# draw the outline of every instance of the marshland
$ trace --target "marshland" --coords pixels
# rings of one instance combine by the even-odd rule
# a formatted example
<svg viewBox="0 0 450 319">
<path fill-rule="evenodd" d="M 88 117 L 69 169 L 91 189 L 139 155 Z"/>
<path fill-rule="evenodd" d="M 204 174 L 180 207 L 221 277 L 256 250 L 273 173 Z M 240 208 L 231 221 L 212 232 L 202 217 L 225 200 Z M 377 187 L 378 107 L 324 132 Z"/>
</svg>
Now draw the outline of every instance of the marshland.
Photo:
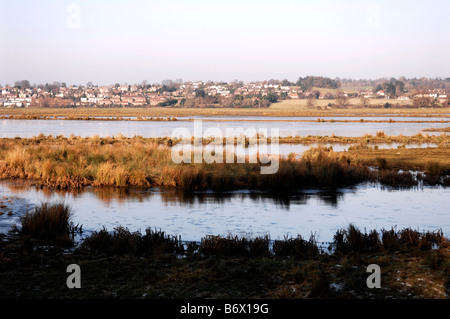
<svg viewBox="0 0 450 319">
<path fill-rule="evenodd" d="M 449 262 L 448 239 L 450 228 L 446 200 L 450 195 L 450 150 L 446 116 L 436 113 L 422 114 L 414 110 L 386 115 L 377 110 L 370 114 L 355 110 L 355 118 L 344 118 L 344 113 L 323 119 L 315 112 L 315 118 L 272 121 L 275 114 L 254 113 L 237 119 L 226 111 L 218 121 L 205 119 L 211 111 L 195 110 L 195 115 L 173 110 L 144 113 L 133 110 L 121 110 L 118 116 L 136 116 L 128 120 L 92 118 L 106 116 L 101 109 L 70 117 L 64 109 L 54 113 L 65 118 L 29 118 L 48 114 L 18 114 L 1 120 L 0 159 L 0 215 L 2 275 L 15 280 L 5 280 L 1 294 L 7 297 L 51 296 L 57 290 L 62 298 L 70 294 L 65 286 L 65 265 L 76 261 L 82 265 L 86 287 L 76 297 L 100 297 L 164 298 L 173 297 L 339 298 L 445 298 L 448 294 Z M 245 125 L 281 128 L 279 141 L 280 159 L 276 174 L 260 174 L 261 162 L 251 163 L 249 157 L 258 153 L 253 144 L 260 136 L 246 138 L 241 146 L 237 138 L 231 143 L 245 151 L 235 155 L 235 163 L 173 163 L 171 153 L 180 141 L 170 136 L 170 130 L 179 126 L 191 128 L 194 116 L 203 120 L 204 127 L 239 127 Z M 367 289 L 365 266 L 377 262 L 384 270 L 385 289 L 377 291 Z M 226 143 L 205 137 L 196 152 L 202 152 L 209 143 L 226 158 Z M 63 219 L 58 221 L 41 217 L 47 213 Z M 33 268 L 34 276 L 19 278 L 19 273 L 30 273 Z M 244 156 L 244 163 L 236 163 L 239 156 Z M 251 121 L 255 115 L 267 118 Z M 137 120 L 146 116 L 154 120 Z M 398 117 L 412 116 L 403 121 Z M 53 283 L 44 281 L 51 277 Z"/>
<path fill-rule="evenodd" d="M 0 277 L 2 281 L 0 293 L 3 298 L 214 298 L 437 298 L 445 298 L 449 292 L 449 243 L 441 231 L 420 231 L 410 228 L 398 229 L 362 230 L 351 224 L 335 232 L 329 249 L 326 253 L 319 246 L 316 237 L 312 234 L 308 239 L 301 236 L 287 237 L 271 241 L 268 236 L 203 236 L 200 241 L 182 241 L 181 237 L 169 234 L 162 230 L 146 228 L 144 233 L 131 231 L 123 226 L 109 230 L 105 228 L 97 230 L 76 245 L 73 240 L 74 233 L 79 233 L 83 230 L 72 222 L 73 208 L 61 202 L 39 204 L 22 218 L 20 224 L 12 229 L 7 236 L 0 237 Z M 83 269 L 82 287 L 74 291 L 66 288 L 66 266 L 75 263 Z M 366 285 L 366 267 L 370 264 L 377 264 L 383 269 L 382 289 L 368 289 Z"/>
<path fill-rule="evenodd" d="M 310 301 L 293 304 L 293 310 L 274 299 L 450 299 L 450 72 L 449 17 L 450 2 L 400 1 L 276 1 L 227 1 L 44 1 L 2 1 L 0 12 L 0 293 L 5 316 L 27 309 L 35 315 L 56 310 L 45 299 L 153 299 L 142 312 L 154 317 L 181 318 L 189 308 L 201 310 L 214 302 L 216 316 L 221 318 L 228 302 L 257 316 L 254 306 L 268 305 L 266 317 L 281 318 L 307 314 L 303 305 L 313 305 L 313 314 L 323 316 L 323 310 L 345 315 L 356 310 L 341 300 L 328 307 Z M 101 316 L 121 303 L 115 300 L 107 305 L 94 302 Z M 372 288 L 369 280 L 379 276 L 382 284 Z M 80 301 L 68 311 L 81 314 Z M 412 308 L 410 303 L 401 309 L 402 318 Z M 25 304 L 20 299 L 38 299 L 33 305 Z"/>
</svg>

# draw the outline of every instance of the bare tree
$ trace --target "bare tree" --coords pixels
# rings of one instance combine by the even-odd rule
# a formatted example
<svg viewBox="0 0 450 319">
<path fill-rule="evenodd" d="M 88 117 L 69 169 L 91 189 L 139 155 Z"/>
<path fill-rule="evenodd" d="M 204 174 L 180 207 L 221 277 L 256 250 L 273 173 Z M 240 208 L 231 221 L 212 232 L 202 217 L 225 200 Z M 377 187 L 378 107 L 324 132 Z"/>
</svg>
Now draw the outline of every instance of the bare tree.
<svg viewBox="0 0 450 319">
<path fill-rule="evenodd" d="M 347 94 L 342 91 L 340 91 L 337 93 L 336 102 L 338 106 L 338 107 L 343 108 L 347 105 L 348 99 L 348 98 Z"/>
<path fill-rule="evenodd" d="M 361 96 L 360 100 L 361 104 L 362 107 L 365 108 L 369 105 L 369 99 L 364 96 Z"/>
</svg>

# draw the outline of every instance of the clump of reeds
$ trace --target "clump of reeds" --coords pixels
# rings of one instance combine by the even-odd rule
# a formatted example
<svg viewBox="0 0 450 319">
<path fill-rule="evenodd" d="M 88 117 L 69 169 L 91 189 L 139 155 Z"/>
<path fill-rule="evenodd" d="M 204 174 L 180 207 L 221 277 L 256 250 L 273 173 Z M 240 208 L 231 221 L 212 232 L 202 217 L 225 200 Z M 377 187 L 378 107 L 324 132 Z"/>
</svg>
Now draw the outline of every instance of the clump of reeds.
<svg viewBox="0 0 450 319">
<path fill-rule="evenodd" d="M 385 249 L 389 251 L 404 251 L 408 249 L 412 249 L 417 248 L 421 250 L 430 250 L 434 244 L 436 248 L 448 246 L 448 241 L 443 235 L 442 229 L 434 232 L 426 231 L 428 232 L 419 232 L 418 230 L 414 230 L 410 228 L 406 228 L 397 232 L 393 228 L 389 230 L 382 229 L 382 244 Z"/>
<path fill-rule="evenodd" d="M 439 176 L 442 174 L 442 169 L 439 162 L 430 160 L 425 163 L 425 173 L 427 174 Z"/>
<path fill-rule="evenodd" d="M 226 237 L 209 235 L 201 239 L 199 248 L 199 252 L 207 256 L 213 255 L 227 257 L 233 256 L 234 257 L 240 256 L 241 257 L 251 257 L 266 256 L 270 255 L 269 246 L 269 236 L 258 237 L 253 239 L 229 235 Z"/>
<path fill-rule="evenodd" d="M 393 227 L 389 230 L 381 229 L 381 236 L 376 230 L 372 230 L 368 233 L 362 232 L 351 223 L 346 229 L 339 229 L 334 236 L 333 244 L 335 245 L 336 251 L 346 255 L 352 253 L 362 253 L 379 251 L 381 249 L 389 251 L 405 251 L 413 249 L 426 250 L 431 249 L 433 245 L 436 247 L 447 247 L 448 243 L 447 239 L 443 235 L 443 230 L 422 232 L 407 227 L 397 232 Z"/>
<path fill-rule="evenodd" d="M 276 256 L 287 257 L 285 256 L 300 258 L 307 258 L 316 256 L 320 253 L 314 235 L 311 235 L 310 239 L 308 240 L 303 239 L 299 234 L 296 238 L 288 238 L 286 237 L 282 240 L 275 240 L 272 248 Z"/>
<path fill-rule="evenodd" d="M 72 216 L 72 210 L 70 206 L 62 202 L 52 203 L 46 203 L 44 202 L 38 206 L 21 218 L 21 228 L 19 233 L 23 235 L 29 235 L 34 238 L 50 240 L 58 240 L 70 242 L 70 236 L 74 227 L 71 220 Z"/>
<path fill-rule="evenodd" d="M 375 160 L 379 169 L 386 169 L 387 167 L 387 160 L 384 158 L 380 157 L 376 157 Z"/>
<path fill-rule="evenodd" d="M 23 167 L 29 160 L 30 159 L 30 155 L 25 148 L 22 148 L 18 146 L 17 146 L 13 148 L 12 148 L 6 152 L 4 156 L 6 164 L 7 164 L 15 168 L 19 167 Z"/>
<path fill-rule="evenodd" d="M 388 169 L 378 171 L 378 179 L 381 184 L 398 188 L 403 187 L 408 187 L 417 186 L 418 182 L 409 171 L 399 172 L 395 170 Z"/>
<path fill-rule="evenodd" d="M 381 242 L 378 233 L 374 230 L 370 231 L 369 234 L 363 233 L 356 227 L 352 224 L 351 224 L 345 229 L 338 230 L 334 236 L 334 244 L 336 248 L 336 251 L 340 252 L 344 254 L 353 253 L 361 253 L 379 250 Z"/>
<path fill-rule="evenodd" d="M 82 241 L 81 248 L 87 249 L 90 253 L 97 254 L 129 255 L 138 256 L 148 256 L 159 255 L 163 253 L 177 253 L 185 251 L 180 240 L 175 236 L 168 236 L 162 231 L 153 230 L 149 228 L 147 228 L 144 235 L 138 232 L 130 232 L 126 227 L 117 227 L 110 233 L 106 228 L 95 232 Z"/>
</svg>

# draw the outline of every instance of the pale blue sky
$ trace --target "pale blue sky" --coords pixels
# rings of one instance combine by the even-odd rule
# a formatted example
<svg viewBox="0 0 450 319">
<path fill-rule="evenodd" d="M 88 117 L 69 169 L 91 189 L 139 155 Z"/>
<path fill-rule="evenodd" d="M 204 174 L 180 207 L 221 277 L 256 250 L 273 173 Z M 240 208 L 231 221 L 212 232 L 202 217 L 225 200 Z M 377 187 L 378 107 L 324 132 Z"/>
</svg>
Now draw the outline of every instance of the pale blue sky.
<svg viewBox="0 0 450 319">
<path fill-rule="evenodd" d="M 16 80 L 28 79 L 32 84 L 56 81 L 72 84 L 85 84 L 88 80 L 98 84 L 138 83 L 145 79 L 151 83 L 169 79 L 197 80 L 250 81 L 286 78 L 294 82 L 299 76 L 314 75 L 345 78 L 414 77 L 450 77 L 450 36 L 449 1 L 439 0 L 420 1 L 416 0 L 340 1 L 300 0 L 254 1 L 175 0 L 167 1 L 49 1 L 12 1 L 0 0 L 0 84 L 12 84 Z"/>
</svg>

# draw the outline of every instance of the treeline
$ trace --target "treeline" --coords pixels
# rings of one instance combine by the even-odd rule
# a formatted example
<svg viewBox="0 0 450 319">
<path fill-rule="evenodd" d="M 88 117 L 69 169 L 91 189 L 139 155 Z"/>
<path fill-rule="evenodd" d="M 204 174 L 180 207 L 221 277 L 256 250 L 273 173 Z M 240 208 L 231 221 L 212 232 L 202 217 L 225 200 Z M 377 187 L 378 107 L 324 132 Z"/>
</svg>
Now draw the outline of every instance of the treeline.
<svg viewBox="0 0 450 319">
<path fill-rule="evenodd" d="M 202 95 L 187 99 L 183 98 L 179 100 L 178 104 L 174 105 L 180 107 L 188 107 L 192 108 L 199 107 L 214 107 L 237 108 L 267 108 L 273 103 L 277 102 L 279 97 L 274 92 L 269 92 L 268 94 L 263 96 L 259 94 L 244 96 L 239 94 L 228 97 L 221 96 L 217 95 L 212 96 L 208 95 L 202 96 Z M 160 106 L 168 106 L 166 105 L 162 105 L 160 102 Z"/>
<path fill-rule="evenodd" d="M 341 87 L 341 83 L 337 80 L 333 80 L 333 79 L 327 77 L 315 76 L 308 76 L 304 78 L 301 77 L 297 80 L 296 85 L 302 87 L 300 88 L 304 91 L 308 90 L 313 87 L 321 88 L 325 88 L 336 89 Z"/>
<path fill-rule="evenodd" d="M 398 96 L 402 95 L 405 91 L 405 83 L 402 81 L 397 80 L 393 77 L 390 81 L 386 81 L 376 86 L 375 91 L 377 92 L 382 90 L 383 91 L 389 96 Z"/>
<path fill-rule="evenodd" d="M 404 89 L 409 91 L 414 90 L 450 89 L 450 77 L 444 78 L 424 78 L 426 77 L 418 78 L 412 78 L 400 77 L 398 78 L 383 78 L 371 80 L 369 79 L 337 79 L 341 83 L 343 87 L 371 87 L 376 88 L 377 86 L 387 82 L 387 83 L 392 82 L 399 81 L 404 83 Z"/>
</svg>

